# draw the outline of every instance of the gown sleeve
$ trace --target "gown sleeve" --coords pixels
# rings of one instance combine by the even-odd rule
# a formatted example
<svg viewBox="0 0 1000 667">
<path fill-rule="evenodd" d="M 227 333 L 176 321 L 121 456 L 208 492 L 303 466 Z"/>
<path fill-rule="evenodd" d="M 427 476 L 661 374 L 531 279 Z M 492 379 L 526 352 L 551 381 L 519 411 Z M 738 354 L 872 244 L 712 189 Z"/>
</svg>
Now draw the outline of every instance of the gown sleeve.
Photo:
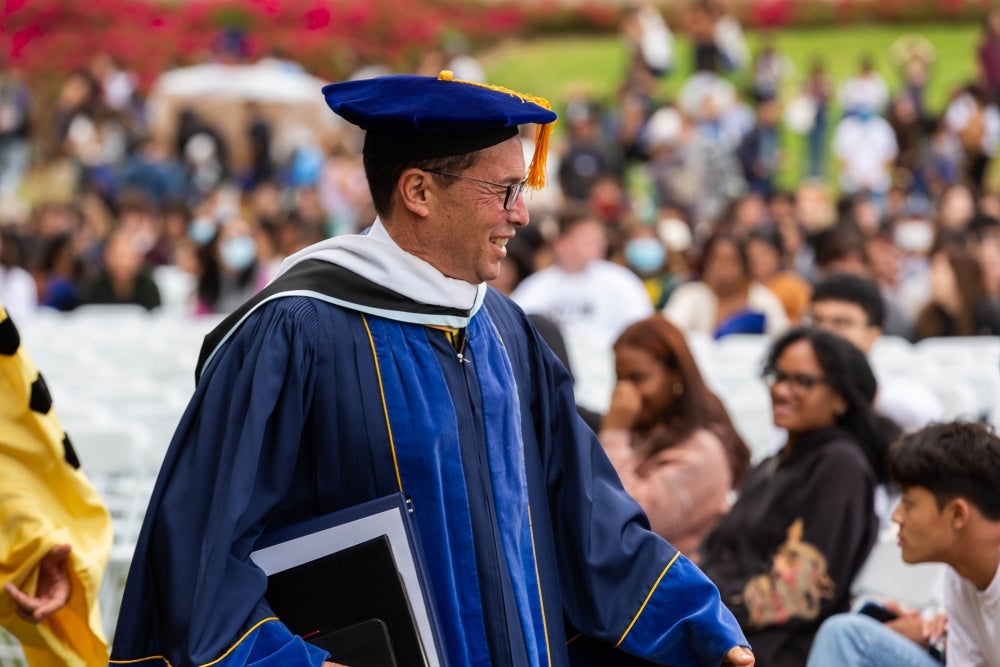
<svg viewBox="0 0 1000 667">
<path fill-rule="evenodd" d="M 271 612 L 263 598 L 267 576 L 248 559 L 257 539 L 265 530 L 277 506 L 295 485 L 307 485 L 300 462 L 318 364 L 314 341 L 320 339 L 317 313 L 309 300 L 285 300 L 280 306 L 262 309 L 253 314 L 219 353 L 203 376 L 172 440 L 148 509 L 126 585 L 110 663 L 179 666 L 210 664 L 219 666 L 320 665 L 327 654 L 292 634 Z"/>
<path fill-rule="evenodd" d="M 690 561 L 650 529 L 648 521 L 636 502 L 627 494 L 595 434 L 578 418 L 570 375 L 539 338 L 528 335 L 534 349 L 533 411 L 542 457 L 565 615 L 570 626 L 583 636 L 584 641 L 572 640 L 569 647 L 577 662 L 592 660 L 610 647 L 655 663 L 681 667 L 721 664 L 726 651 L 738 645 L 750 646 L 732 615 L 722 602 L 717 587 Z M 594 644 L 594 650 L 573 650 L 576 644 Z M 620 653 L 615 664 L 625 664 Z"/>
</svg>

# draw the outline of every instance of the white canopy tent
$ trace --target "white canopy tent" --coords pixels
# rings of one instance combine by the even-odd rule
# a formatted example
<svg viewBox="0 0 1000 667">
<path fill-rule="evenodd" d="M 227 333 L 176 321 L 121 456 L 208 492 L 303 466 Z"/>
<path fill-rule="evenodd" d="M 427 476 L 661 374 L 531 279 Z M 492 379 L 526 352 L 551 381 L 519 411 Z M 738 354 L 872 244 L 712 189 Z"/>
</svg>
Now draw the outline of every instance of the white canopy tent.
<svg viewBox="0 0 1000 667">
<path fill-rule="evenodd" d="M 152 128 L 157 137 L 166 140 L 170 146 L 176 133 L 179 114 L 184 108 L 191 108 L 226 140 L 234 168 L 245 167 L 249 160 L 246 131 L 252 113 L 258 113 L 271 122 L 273 133 L 273 148 L 279 159 L 307 139 L 324 144 L 348 126 L 326 106 L 321 89 L 327 82 L 306 72 L 294 63 L 266 58 L 254 64 L 230 64 L 210 63 L 175 69 L 163 73 L 154 85 L 149 98 Z"/>
</svg>

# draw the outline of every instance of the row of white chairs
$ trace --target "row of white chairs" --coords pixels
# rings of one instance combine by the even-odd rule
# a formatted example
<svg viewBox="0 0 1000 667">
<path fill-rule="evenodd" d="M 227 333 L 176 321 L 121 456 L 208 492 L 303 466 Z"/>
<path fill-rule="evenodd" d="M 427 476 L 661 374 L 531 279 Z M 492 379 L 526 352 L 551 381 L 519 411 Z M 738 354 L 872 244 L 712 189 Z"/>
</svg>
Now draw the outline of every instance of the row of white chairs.
<svg viewBox="0 0 1000 667">
<path fill-rule="evenodd" d="M 155 313 L 126 306 L 88 306 L 66 314 L 43 311 L 26 322 L 18 322 L 23 343 L 44 376 L 60 420 L 78 454 L 83 469 L 110 511 L 114 533 L 112 552 L 99 595 L 104 629 L 109 638 L 113 636 L 125 581 L 148 502 L 164 453 L 194 389 L 193 371 L 204 335 L 220 321 L 219 317 L 196 318 L 163 312 Z M 17 641 L 0 635 L 0 667 L 20 665 Z"/>
</svg>

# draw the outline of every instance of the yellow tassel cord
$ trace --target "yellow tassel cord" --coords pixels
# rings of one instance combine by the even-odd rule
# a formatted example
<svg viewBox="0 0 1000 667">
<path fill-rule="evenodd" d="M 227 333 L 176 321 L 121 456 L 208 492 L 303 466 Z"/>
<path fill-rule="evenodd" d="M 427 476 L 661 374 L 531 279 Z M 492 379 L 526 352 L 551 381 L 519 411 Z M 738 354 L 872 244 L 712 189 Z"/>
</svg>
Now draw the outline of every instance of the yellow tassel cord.
<svg viewBox="0 0 1000 667">
<path fill-rule="evenodd" d="M 546 164 L 551 134 L 556 123 L 537 124 L 534 153 L 528 171 L 526 182 L 529 187 L 536 190 L 544 187 L 546 180 Z M 547 110 L 551 110 L 551 104 L 544 98 L 518 92 L 499 86 L 490 85 L 472 81 L 454 79 L 453 71 L 443 70 L 438 75 L 438 80 L 467 84 L 511 95 L 521 100 L 535 104 Z"/>
</svg>

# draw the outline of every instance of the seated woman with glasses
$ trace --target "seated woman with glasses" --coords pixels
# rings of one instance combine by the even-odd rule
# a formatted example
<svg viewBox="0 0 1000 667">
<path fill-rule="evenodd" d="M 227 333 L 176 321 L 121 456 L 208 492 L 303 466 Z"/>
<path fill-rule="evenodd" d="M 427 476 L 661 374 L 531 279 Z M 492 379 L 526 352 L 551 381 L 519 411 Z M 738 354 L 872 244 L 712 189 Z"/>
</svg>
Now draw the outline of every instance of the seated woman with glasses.
<svg viewBox="0 0 1000 667">
<path fill-rule="evenodd" d="M 730 493 L 742 480 L 750 463 L 750 451 L 736 431 L 720 400 L 707 387 L 680 330 L 657 313 L 628 327 L 614 343 L 617 382 L 598 436 L 626 489 L 647 513 L 652 529 L 690 557 L 694 557 L 700 542 L 730 508 Z"/>
<path fill-rule="evenodd" d="M 750 640 L 759 664 L 773 667 L 804 665 L 814 636 L 823 619 L 849 609 L 851 584 L 875 543 L 879 524 L 874 505 L 875 487 L 885 479 L 885 452 L 890 441 L 900 433 L 897 426 L 872 410 L 877 383 L 862 351 L 846 340 L 823 330 L 795 328 L 776 340 L 766 357 L 764 377 L 770 387 L 774 423 L 789 433 L 783 449 L 748 472 L 736 503 L 702 545 L 700 565 L 718 587 Z"/>
</svg>

